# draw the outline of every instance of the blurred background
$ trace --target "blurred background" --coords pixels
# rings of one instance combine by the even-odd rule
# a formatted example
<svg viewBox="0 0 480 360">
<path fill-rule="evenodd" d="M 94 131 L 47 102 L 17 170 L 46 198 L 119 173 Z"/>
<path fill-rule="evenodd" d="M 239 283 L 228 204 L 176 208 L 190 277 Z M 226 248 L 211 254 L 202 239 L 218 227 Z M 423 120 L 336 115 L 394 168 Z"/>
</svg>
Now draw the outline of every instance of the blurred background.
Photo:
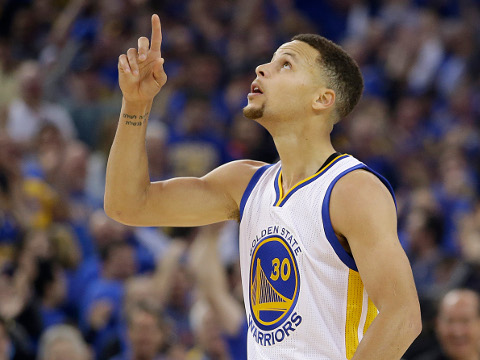
<svg viewBox="0 0 480 360">
<path fill-rule="evenodd" d="M 201 176 L 224 162 L 244 158 L 275 162 L 278 156 L 269 135 L 255 123 L 243 118 L 242 111 L 257 65 L 269 61 L 276 48 L 297 33 L 318 33 L 341 44 L 359 63 L 365 80 L 365 93 L 355 112 L 336 126 L 332 136 L 336 150 L 352 154 L 389 179 L 397 195 L 400 239 L 411 262 L 422 305 L 424 332 L 405 355 L 405 359 L 428 359 L 420 354 L 439 348 L 435 334 L 435 303 L 449 289 L 466 287 L 480 292 L 480 0 L 315 0 L 0 0 L 0 359 L 164 359 L 245 359 L 246 324 L 239 280 L 236 222 L 195 229 L 161 228 L 130 228 L 106 218 L 102 206 L 106 160 L 116 127 L 121 101 L 117 78 L 117 56 L 136 46 L 138 36 L 150 36 L 150 15 L 155 12 L 161 16 L 163 35 L 162 51 L 169 80 L 154 103 L 146 138 L 152 181 L 176 176 Z"/>
</svg>

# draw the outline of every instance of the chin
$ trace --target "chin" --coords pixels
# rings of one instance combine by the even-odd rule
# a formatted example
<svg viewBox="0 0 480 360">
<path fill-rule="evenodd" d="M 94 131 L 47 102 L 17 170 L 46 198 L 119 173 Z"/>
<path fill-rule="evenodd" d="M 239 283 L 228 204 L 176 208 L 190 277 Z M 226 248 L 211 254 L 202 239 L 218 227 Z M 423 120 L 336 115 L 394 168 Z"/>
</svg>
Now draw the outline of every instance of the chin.
<svg viewBox="0 0 480 360">
<path fill-rule="evenodd" d="M 245 117 L 250 119 L 255 120 L 262 118 L 264 114 L 265 106 L 266 105 L 262 105 L 259 109 L 259 107 L 254 107 L 253 105 L 249 104 L 243 109 L 243 114 Z"/>
</svg>

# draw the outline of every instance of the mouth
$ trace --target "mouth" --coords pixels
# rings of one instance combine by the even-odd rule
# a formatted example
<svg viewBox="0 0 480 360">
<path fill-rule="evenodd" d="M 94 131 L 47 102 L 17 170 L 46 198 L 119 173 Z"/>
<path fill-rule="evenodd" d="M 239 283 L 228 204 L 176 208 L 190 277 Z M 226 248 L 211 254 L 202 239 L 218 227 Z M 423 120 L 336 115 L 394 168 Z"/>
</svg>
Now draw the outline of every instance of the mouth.
<svg viewBox="0 0 480 360">
<path fill-rule="evenodd" d="M 253 82 L 251 86 L 250 93 L 247 95 L 250 95 L 263 94 L 263 90 L 261 88 L 258 83 L 254 82 Z"/>
<path fill-rule="evenodd" d="M 463 338 L 460 338 L 456 339 L 451 339 L 451 344 L 456 347 L 462 347 L 469 344 L 468 340 Z"/>
</svg>

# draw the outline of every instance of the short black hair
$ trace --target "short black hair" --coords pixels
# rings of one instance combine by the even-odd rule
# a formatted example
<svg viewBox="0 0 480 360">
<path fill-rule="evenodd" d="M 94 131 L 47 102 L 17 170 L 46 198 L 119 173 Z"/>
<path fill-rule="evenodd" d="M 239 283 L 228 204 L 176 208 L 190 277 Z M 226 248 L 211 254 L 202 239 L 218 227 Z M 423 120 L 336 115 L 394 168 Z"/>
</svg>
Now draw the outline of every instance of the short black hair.
<svg viewBox="0 0 480 360">
<path fill-rule="evenodd" d="M 356 61 L 345 52 L 340 46 L 325 38 L 316 34 L 300 34 L 293 37 L 292 41 L 296 40 L 304 42 L 316 49 L 319 53 L 318 61 L 324 74 L 326 75 L 327 85 L 336 92 L 336 109 L 339 119 L 343 118 L 351 112 L 359 101 L 363 92 L 364 84 L 360 69 Z"/>
<path fill-rule="evenodd" d="M 126 242 L 122 241 L 112 241 L 104 246 L 99 250 L 100 256 L 101 261 L 104 262 L 108 261 L 115 250 L 127 247 L 131 249 L 132 249 L 132 245 Z"/>
</svg>

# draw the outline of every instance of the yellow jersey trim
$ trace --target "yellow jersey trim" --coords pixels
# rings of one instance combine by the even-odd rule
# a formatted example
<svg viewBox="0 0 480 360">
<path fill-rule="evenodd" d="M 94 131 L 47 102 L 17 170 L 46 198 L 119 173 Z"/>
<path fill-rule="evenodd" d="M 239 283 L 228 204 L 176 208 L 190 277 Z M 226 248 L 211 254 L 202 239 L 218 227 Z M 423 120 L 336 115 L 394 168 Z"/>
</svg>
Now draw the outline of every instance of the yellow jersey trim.
<svg viewBox="0 0 480 360">
<path fill-rule="evenodd" d="M 363 283 L 358 272 L 351 269 L 349 270 L 348 285 L 347 302 L 346 317 L 345 334 L 346 356 L 348 360 L 352 359 L 359 343 L 358 332 L 363 304 Z"/>
<path fill-rule="evenodd" d="M 378 310 L 369 297 L 368 302 L 368 307 L 367 312 L 366 319 L 363 331 L 363 334 L 365 334 L 371 324 L 378 314 Z"/>
<path fill-rule="evenodd" d="M 282 170 L 280 170 L 277 181 L 279 192 L 279 196 L 278 200 L 275 204 L 276 207 L 281 206 L 282 202 L 287 198 L 295 191 L 304 185 L 308 182 L 313 180 L 318 177 L 337 161 L 342 158 L 349 156 L 348 154 L 343 154 L 336 157 L 326 165 L 314 174 L 302 180 L 295 185 L 284 194 L 283 195 L 282 174 Z"/>
</svg>

